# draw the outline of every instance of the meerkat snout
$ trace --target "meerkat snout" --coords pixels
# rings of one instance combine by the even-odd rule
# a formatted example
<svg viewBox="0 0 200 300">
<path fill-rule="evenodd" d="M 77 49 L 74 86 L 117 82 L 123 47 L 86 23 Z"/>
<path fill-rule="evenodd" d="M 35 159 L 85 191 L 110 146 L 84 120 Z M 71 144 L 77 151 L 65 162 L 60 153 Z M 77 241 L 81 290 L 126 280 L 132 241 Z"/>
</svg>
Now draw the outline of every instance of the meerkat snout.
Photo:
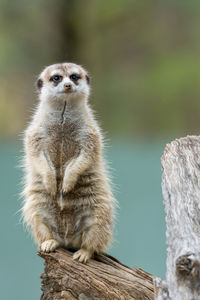
<svg viewBox="0 0 200 300">
<path fill-rule="evenodd" d="M 64 89 L 67 91 L 71 91 L 72 87 L 73 86 L 69 83 L 65 83 L 64 85 Z"/>
</svg>

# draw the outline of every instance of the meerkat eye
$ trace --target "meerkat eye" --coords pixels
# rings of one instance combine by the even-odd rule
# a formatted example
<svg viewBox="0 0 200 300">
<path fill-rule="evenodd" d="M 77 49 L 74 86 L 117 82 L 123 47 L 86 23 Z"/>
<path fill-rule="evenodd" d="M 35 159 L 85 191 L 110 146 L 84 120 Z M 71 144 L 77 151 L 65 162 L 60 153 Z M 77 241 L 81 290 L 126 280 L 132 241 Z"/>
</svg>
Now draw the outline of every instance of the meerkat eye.
<svg viewBox="0 0 200 300">
<path fill-rule="evenodd" d="M 70 79 L 74 81 L 78 81 L 81 77 L 79 74 L 75 73 L 71 75 L 70 74 Z"/>
<path fill-rule="evenodd" d="M 58 83 L 62 81 L 63 77 L 60 75 L 53 75 L 50 79 L 50 81 L 52 81 L 56 83 Z"/>
</svg>

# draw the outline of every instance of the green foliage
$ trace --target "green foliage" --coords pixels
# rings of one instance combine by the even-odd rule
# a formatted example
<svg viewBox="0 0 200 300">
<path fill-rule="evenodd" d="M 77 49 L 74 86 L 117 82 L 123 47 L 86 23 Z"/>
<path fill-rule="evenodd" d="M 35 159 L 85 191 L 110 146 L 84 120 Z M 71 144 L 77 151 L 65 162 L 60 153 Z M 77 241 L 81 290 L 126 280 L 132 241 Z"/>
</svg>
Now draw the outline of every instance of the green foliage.
<svg viewBox="0 0 200 300">
<path fill-rule="evenodd" d="M 45 65 L 59 61 L 74 61 L 82 64 L 88 69 L 92 76 L 92 92 L 91 103 L 97 111 L 104 129 L 114 136 L 151 136 L 173 134 L 197 133 L 199 127 L 200 107 L 199 100 L 200 90 L 199 86 L 200 46 L 199 37 L 200 15 L 200 2 L 194 0 L 190 1 L 172 0 L 168 1 L 104 0 L 60 0 L 56 1 L 48 0 L 37 0 L 29 2 L 22 0 L 11 2 L 0 0 L 0 74 L 3 83 L 0 87 L 0 134 L 15 134 L 23 129 L 27 120 L 27 116 L 36 103 L 36 97 L 33 86 L 37 75 Z"/>
</svg>

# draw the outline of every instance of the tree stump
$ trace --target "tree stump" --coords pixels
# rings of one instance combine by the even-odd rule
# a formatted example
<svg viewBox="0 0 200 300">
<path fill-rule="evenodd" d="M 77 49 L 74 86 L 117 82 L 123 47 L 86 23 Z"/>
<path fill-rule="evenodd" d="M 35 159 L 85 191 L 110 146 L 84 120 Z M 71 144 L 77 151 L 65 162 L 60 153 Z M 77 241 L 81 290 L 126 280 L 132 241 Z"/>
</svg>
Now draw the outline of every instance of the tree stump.
<svg viewBox="0 0 200 300">
<path fill-rule="evenodd" d="M 72 259 L 72 253 L 64 249 L 59 249 L 54 252 L 48 253 L 39 252 L 38 255 L 45 259 L 45 267 L 44 272 L 41 276 L 42 280 L 42 288 L 43 293 L 40 300 L 62 300 L 66 299 L 73 300 L 77 299 L 80 300 L 106 300 L 108 299 L 113 300 L 117 299 L 124 300 L 134 299 L 141 300 L 154 300 L 154 291 L 153 280 L 151 275 L 138 268 L 132 269 L 122 264 L 117 260 L 110 256 L 101 254 L 102 255 L 97 255 L 86 264 L 83 264 Z"/>
<path fill-rule="evenodd" d="M 179 139 L 166 146 L 162 159 L 163 174 L 162 185 L 163 196 L 165 207 L 167 232 L 166 230 L 167 246 L 167 270 L 166 281 L 156 280 L 156 284 L 158 288 L 158 299 L 185 300 L 200 300 L 200 137 L 192 136 Z"/>
</svg>

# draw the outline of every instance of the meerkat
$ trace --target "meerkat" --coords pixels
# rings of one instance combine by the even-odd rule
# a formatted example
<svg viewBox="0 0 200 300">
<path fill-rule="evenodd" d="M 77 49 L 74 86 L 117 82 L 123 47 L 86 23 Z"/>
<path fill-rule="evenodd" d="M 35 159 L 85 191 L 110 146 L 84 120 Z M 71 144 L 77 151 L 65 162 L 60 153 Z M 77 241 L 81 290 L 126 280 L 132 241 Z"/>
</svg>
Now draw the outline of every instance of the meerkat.
<svg viewBox="0 0 200 300">
<path fill-rule="evenodd" d="M 90 80 L 87 71 L 82 67 L 73 63 L 62 63 L 47 66 L 40 75 L 37 81 L 37 86 L 39 94 L 39 103 L 31 121 L 24 134 L 24 152 L 25 186 L 23 190 L 24 200 L 22 210 L 25 223 L 32 229 L 33 235 L 41 251 L 50 252 L 59 247 L 71 248 L 76 251 L 72 257 L 76 260 L 85 263 L 96 253 L 100 253 L 107 248 L 112 238 L 112 232 L 115 202 L 111 189 L 103 155 L 103 139 L 101 130 L 88 103 L 88 99 L 90 92 Z"/>
</svg>

